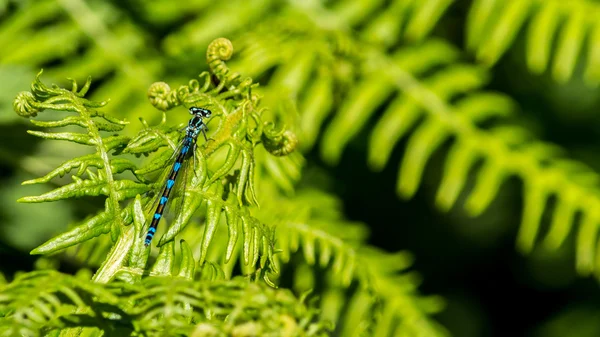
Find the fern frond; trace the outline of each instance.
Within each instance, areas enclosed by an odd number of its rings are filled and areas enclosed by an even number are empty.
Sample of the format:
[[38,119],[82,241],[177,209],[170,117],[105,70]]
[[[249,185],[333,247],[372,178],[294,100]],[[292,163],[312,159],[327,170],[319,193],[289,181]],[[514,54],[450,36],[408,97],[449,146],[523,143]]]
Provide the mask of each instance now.
[[[372,165],[376,168],[382,167],[387,161],[391,148],[410,127],[417,126],[410,137],[398,179],[398,191],[404,198],[412,197],[419,185],[425,165],[432,153],[447,140],[454,138],[454,143],[449,155],[436,201],[442,210],[451,208],[464,186],[469,171],[479,159],[484,162],[477,175],[474,189],[470,191],[464,207],[471,216],[480,215],[489,205],[506,179],[514,174],[525,182],[525,200],[523,220],[517,243],[520,249],[526,252],[530,251],[537,237],[542,213],[550,196],[556,195],[559,201],[550,230],[545,238],[545,246],[555,249],[562,244],[574,226],[573,216],[578,210],[592,219],[585,229],[595,228],[597,221],[593,216],[596,205],[576,205],[576,200],[588,200],[593,203],[597,200],[596,174],[582,164],[562,159],[553,151],[554,147],[538,141],[520,127],[498,125],[488,130],[477,127],[490,117],[501,117],[509,113],[513,105],[507,98],[497,94],[475,92],[485,82],[485,73],[475,68],[451,66],[438,71],[423,82],[397,64],[387,62],[388,81],[403,92],[387,109],[373,131],[369,150]],[[326,133],[323,145],[323,155],[331,160],[337,160],[341,149],[355,130],[355,122],[364,118],[383,98],[363,97],[368,91],[350,99],[347,106],[349,110],[340,112],[332,122],[331,127]],[[368,111],[360,110],[359,102],[369,102],[370,106],[363,106]],[[351,111],[361,114],[358,119]],[[579,247],[586,247],[582,241]]]
[[[354,109],[355,119],[351,128],[358,128],[362,124],[357,122],[362,117],[367,118],[373,111],[368,105],[377,105],[379,100],[388,97],[393,89],[387,81],[378,81],[378,76],[386,71],[384,63],[374,59],[371,54],[382,53],[378,48],[370,47],[361,51],[358,42],[344,33],[322,29],[308,18],[298,15],[292,20],[286,16],[266,22],[255,30],[243,35],[237,43],[242,50],[238,59],[234,61],[232,67],[239,71],[256,77],[274,67],[275,71],[270,79],[265,93],[264,104],[275,109],[280,103],[282,99],[289,100],[291,106],[298,106],[298,120],[290,120],[290,114],[281,111],[280,115],[288,116],[285,122],[290,125],[299,125],[300,145],[306,149],[312,146],[324,121],[334,111],[334,104],[342,104],[342,108],[351,106],[348,100],[340,100],[340,95],[362,98]],[[423,50],[402,49],[392,58],[402,66],[408,66],[417,73],[423,73],[440,66],[455,63],[460,53],[447,44],[436,40],[429,40],[424,43]],[[316,55],[309,58],[297,56],[297,50],[303,50],[306,55]],[[360,71],[364,71],[371,77],[362,77]],[[349,139],[353,133],[340,135]],[[256,59],[261,60],[262,64],[256,65]],[[379,72],[373,70],[379,68]]]
[[29,273],[19,276],[12,282],[0,288],[0,312],[3,313],[0,325],[0,333],[4,336],[16,335],[29,336],[36,336],[43,332],[75,326],[88,326],[100,328],[110,331],[117,329],[120,319],[116,319],[117,316],[124,320],[124,312],[118,308],[119,299],[102,285],[85,281],[53,271],[40,271]]
[[323,291],[321,304],[324,319],[341,322],[336,328],[340,336],[350,336],[359,331],[365,335],[383,336],[394,335],[419,336],[449,336],[449,332],[427,316],[439,312],[443,307],[443,301],[436,297],[423,297],[416,294],[415,289],[419,278],[411,272],[396,274],[406,267],[407,257],[406,253],[391,254],[367,250],[359,253],[357,259],[365,269],[359,272],[371,280],[361,284],[352,291],[335,284],[327,284],[327,288]]
[[[187,188],[178,195],[186,194],[185,202],[174,223],[159,240],[159,247],[169,243],[185,228],[194,214],[201,213],[206,217],[206,225],[200,241],[190,240],[194,248],[199,250],[199,264],[204,263],[216,229],[223,217],[230,228],[226,260],[230,260],[239,236],[243,245],[241,256],[250,273],[258,263],[261,269],[272,269],[273,249],[271,230],[251,215],[249,207],[257,203],[254,182],[255,159],[254,147],[261,142],[268,152],[276,156],[286,155],[294,151],[297,141],[292,132],[277,128],[270,122],[263,122],[257,96],[251,94],[252,80],[230,72],[224,62],[232,53],[231,43],[225,39],[217,39],[208,48],[207,59],[214,75],[220,80],[218,85],[213,85],[207,73],[200,74],[205,83],[194,80],[172,92],[165,83],[158,83],[150,87],[151,102],[164,111],[183,104],[210,107],[214,112],[213,120],[218,123],[211,134],[211,140],[200,147],[194,160],[194,174],[186,184]],[[97,153],[70,160],[45,176],[25,183],[42,183],[79,167],[78,173],[72,175],[74,182],[39,196],[21,198],[21,202],[45,202],[75,197],[104,195],[108,197],[104,211],[76,225],[66,232],[52,239],[35,249],[33,253],[42,254],[54,252],[109,232],[115,245],[95,277],[107,281],[124,268],[138,269],[137,275],[141,275],[144,265],[143,248],[135,237],[142,232],[140,225],[125,227],[133,223],[142,223],[153,198],[146,197],[121,209],[118,203],[163,186],[159,183],[149,182],[142,176],[166,167],[182,135],[178,127],[167,126],[165,113],[161,123],[151,127],[143,120],[144,129],[133,139],[117,135],[102,138],[98,131],[120,131],[124,126],[117,120],[86,110],[86,106],[102,106],[82,98],[89,87],[89,81],[79,93],[75,83],[72,92],[57,87],[47,88],[37,78],[30,93],[21,93],[15,101],[15,109],[22,114],[34,115],[46,108],[80,112],[80,117],[69,117],[57,122],[34,122],[39,127],[58,127],[76,125],[90,129],[87,134],[71,133],[33,133],[46,139],[65,140],[96,147]],[[108,160],[108,151],[112,150],[119,154],[148,155],[164,147],[168,147],[146,166],[139,168],[127,159]],[[117,180],[113,176],[126,170],[132,171],[139,181]],[[136,260],[127,262],[127,255],[131,249]],[[100,124],[94,124],[93,116],[103,117]],[[84,174],[88,177],[83,179],[77,174]]]
[[[324,134],[321,149],[322,157],[331,164],[338,161],[344,148],[381,108],[383,113],[373,128],[369,144],[369,165],[377,171],[387,165],[391,152],[402,137],[409,136],[406,152],[399,171],[397,186],[398,193],[405,198],[411,198],[419,187],[425,166],[431,156],[441,145],[452,141],[436,200],[438,207],[446,211],[454,206],[458,197],[465,189],[468,172],[479,163],[474,189],[468,191],[464,207],[469,215],[478,216],[489,206],[504,181],[512,176],[519,176],[525,183],[525,203],[522,224],[517,243],[520,250],[529,252],[538,238],[541,216],[549,198],[556,195],[559,203],[550,229],[543,244],[553,249],[562,244],[574,226],[574,214],[581,212],[586,220],[579,230],[578,269],[583,275],[598,270],[595,256],[598,222],[594,210],[598,191],[594,172],[581,164],[561,158],[555,146],[538,141],[523,128],[503,125],[501,121],[515,109],[515,104],[504,95],[482,91],[489,74],[482,68],[456,63],[459,52],[445,42],[430,40],[419,46],[400,49],[390,56],[376,48],[363,48],[362,54],[357,52],[359,42],[351,37],[320,29],[308,21],[296,21],[291,27],[275,20],[280,26],[265,25],[272,28],[250,33],[242,39],[249,50],[242,53],[243,59],[237,64],[242,71],[249,66],[250,56],[261,55],[272,62],[263,71],[275,66],[274,81],[278,71],[298,62],[296,58],[287,58],[288,52],[300,49],[298,40],[309,40],[316,35],[333,35],[334,44],[312,44],[322,58],[304,69],[317,75],[314,80],[296,78],[292,87],[312,89],[313,84],[321,92],[317,95],[298,98],[300,125],[309,125],[310,133],[299,132],[310,144],[317,135],[316,131],[333,109],[332,103],[337,95],[342,97],[340,107]],[[335,67],[350,61],[347,79],[336,78]],[[281,82],[269,83],[269,87],[280,88]],[[341,40],[345,46],[342,54],[338,46]],[[250,46],[254,39],[265,43]],[[362,69],[360,74],[352,68]],[[580,200],[587,200],[584,206]]]
[[[438,297],[425,298],[418,294],[416,290],[418,281],[414,274],[405,270],[412,264],[412,257],[406,252],[391,254],[366,245],[367,229],[361,224],[348,222],[341,218],[339,201],[317,190],[301,190],[293,197],[261,201],[262,206],[257,215],[263,221],[276,224],[276,244],[279,254],[274,256],[284,271],[293,256],[300,255],[309,268],[298,267],[298,259],[294,259],[294,273],[300,286],[298,291],[306,291],[316,287],[315,283],[324,285],[317,289],[323,319],[339,322],[336,330],[343,336],[351,335],[361,330],[377,331],[381,335],[392,335],[396,334],[432,336],[448,336],[447,332],[427,316],[440,310],[443,305]],[[260,187],[261,191],[268,191],[271,187],[265,181]],[[327,277],[323,281],[321,275],[326,273]],[[319,281],[307,281],[307,279],[322,279]]]
[[327,325],[314,319],[315,310],[308,310],[287,291],[272,289],[240,279],[202,283],[173,278],[149,278],[144,281],[144,288],[132,288],[127,290],[130,306],[126,311],[132,313],[139,331],[152,335],[166,332],[170,335],[188,335],[195,329],[207,329],[228,334],[235,334],[244,331],[253,335],[273,334],[278,335],[296,334],[306,336],[326,336]]
[[[467,47],[474,52],[478,60],[489,66],[495,64],[511,45],[522,30],[526,30],[526,58],[529,69],[535,73],[542,73],[550,67],[553,78],[559,82],[566,82],[571,78],[584,52],[587,52],[584,78],[588,85],[597,85],[600,81],[600,26],[597,19],[600,12],[600,5],[594,1],[519,1],[510,2],[486,1],[475,1],[470,10],[467,25]],[[552,47],[556,38],[557,45]],[[587,51],[582,50],[587,45]],[[528,28],[524,27],[528,21]]]
[[163,336],[166,332],[170,336],[187,336],[194,332],[210,330],[215,333],[228,334],[251,331],[257,334],[316,336],[326,336],[331,325],[316,318],[316,311],[295,298],[289,291],[277,290],[239,278],[227,281],[197,282],[184,278],[172,277],[149,277],[144,279],[143,283],[134,285],[121,282],[102,284],[80,279],[53,271],[39,271],[21,275],[9,284],[0,288],[0,333],[4,336],[39,336],[57,332],[59,328],[65,334],[69,329],[94,335],[132,335]]
[[[331,262],[331,287],[339,286],[346,287],[350,285],[350,281],[356,280],[361,287],[353,294],[354,299],[345,302],[348,308],[342,318],[340,312],[324,312],[325,317],[335,317],[335,321],[344,322],[343,326],[337,327],[342,331],[342,335],[349,335],[356,329],[375,330],[384,335],[397,334],[433,336],[447,336],[447,331],[426,316],[439,311],[441,307],[439,299],[426,299],[413,292],[416,287],[415,277],[403,271],[410,265],[411,260],[406,253],[390,254],[372,249],[359,248],[339,239],[339,233],[328,233],[320,221],[308,226],[296,223],[280,226],[283,230],[278,232],[282,250],[294,249],[294,242],[289,240],[300,239],[300,243],[296,243],[302,250],[308,264],[314,264],[317,259],[320,266],[326,266]],[[388,316],[383,322],[378,315]],[[332,262],[326,261],[332,257]]]
[[[38,127],[51,128],[55,127],[76,126],[86,129],[86,133],[68,132],[57,133],[38,132],[29,133],[45,139],[64,140],[94,147],[95,153],[69,160],[53,171],[41,178],[25,182],[25,184],[33,184],[46,182],[57,176],[61,176],[75,168],[79,168],[77,172],[72,175],[73,182],[42,195],[21,198],[19,202],[46,202],[84,196],[106,196],[106,207],[101,219],[96,218],[94,223],[100,222],[111,230],[118,231],[122,225],[120,215],[120,207],[119,202],[146,191],[145,186],[128,180],[116,180],[114,175],[126,169],[132,170],[135,166],[132,162],[122,159],[116,162],[109,159],[109,151],[120,151],[127,143],[129,138],[120,136],[102,137],[100,131],[117,131],[123,129],[127,123],[119,120],[107,117],[92,110],[97,107],[101,107],[106,103],[90,101],[84,98],[90,86],[90,78],[80,91],[74,80],[72,90],[63,89],[56,86],[49,88],[42,83],[39,78],[41,71],[32,85],[31,92],[23,92],[18,95],[14,103],[15,112],[23,116],[34,116],[46,109],[70,111],[76,112],[79,116],[70,116],[56,122],[34,122]],[[56,243],[52,243],[35,251],[32,253],[43,253],[52,251]],[[98,231],[88,231],[85,235],[93,234],[98,235]],[[75,243],[67,241],[67,246]]]

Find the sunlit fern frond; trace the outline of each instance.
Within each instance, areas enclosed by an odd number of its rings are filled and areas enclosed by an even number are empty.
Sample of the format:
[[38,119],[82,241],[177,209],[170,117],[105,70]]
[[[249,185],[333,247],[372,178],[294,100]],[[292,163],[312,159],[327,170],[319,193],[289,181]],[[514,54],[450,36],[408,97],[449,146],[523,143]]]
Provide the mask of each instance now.
[[114,333],[119,329],[127,327],[126,315],[119,307],[119,298],[102,285],[54,271],[38,271],[20,275],[12,282],[0,287],[0,335],[5,336],[33,336],[44,335],[52,330],[63,329],[78,326],[96,327],[106,331]]
[[175,278],[147,278],[143,283],[143,288],[134,287],[128,295],[130,306],[126,312],[131,312],[137,324],[138,330],[150,335],[161,335],[166,332],[171,336],[188,335],[194,331],[201,335],[218,332],[228,334],[266,335],[273,334],[279,336],[295,335],[304,336],[327,336],[328,325],[315,319],[316,311],[307,308],[287,290],[276,290],[257,283],[250,283],[246,280],[237,278],[229,281],[197,282]]
[[[367,42],[356,40],[346,32],[323,28],[313,19],[294,11],[265,22],[254,30],[243,34],[236,42],[236,47],[241,49],[239,56],[232,63],[232,67],[238,71],[256,77],[272,72],[266,85],[258,89],[265,96],[263,100],[265,106],[270,107],[275,115],[287,125],[296,126],[301,148],[308,149],[313,145],[325,120],[339,108],[350,104],[346,97],[356,97],[358,92],[369,92],[373,97],[370,102],[366,94],[360,95],[363,99],[361,105],[378,104],[378,99],[387,97],[392,89],[388,82],[368,83],[364,80],[366,75],[374,79],[386,70],[386,62],[410,62],[409,67],[420,73],[425,73],[437,67],[458,62],[459,52],[448,44],[432,39],[425,41],[422,50],[401,48],[391,57],[385,56],[385,51]],[[362,109],[365,117],[374,112],[373,107]],[[356,123],[352,128],[359,128],[362,123]],[[298,109],[294,115],[288,112],[294,109]]]
[[[409,138],[397,179],[397,191],[403,198],[412,198],[420,185],[424,169],[432,154],[443,145],[452,142],[435,202],[441,210],[448,210],[454,206],[461,192],[466,195],[464,207],[469,215],[476,216],[486,210],[505,181],[512,176],[521,177],[525,186],[525,202],[522,225],[517,242],[521,251],[529,252],[541,235],[539,230],[542,214],[550,198],[556,195],[558,202],[550,228],[543,240],[545,246],[554,249],[561,245],[575,227],[575,214],[583,213],[585,221],[578,231],[578,269],[583,275],[599,269],[596,257],[598,237],[597,196],[596,174],[583,164],[562,158],[556,146],[541,142],[523,128],[507,124],[505,120],[517,106],[507,97],[498,93],[482,91],[489,77],[485,69],[458,62],[459,52],[446,42],[431,39],[418,46],[404,47],[389,55],[375,47],[358,49],[361,42],[341,33],[321,29],[307,21],[297,21],[287,26],[282,23],[264,31],[249,32],[241,41],[244,49],[238,62],[239,69],[247,69],[251,55],[261,55],[262,60],[271,60],[264,66],[259,66],[254,76],[259,76],[268,70],[274,73],[267,82],[267,89],[275,82],[275,92],[279,91],[278,72],[285,68],[285,74],[303,74],[284,78],[292,87],[305,88],[306,95],[291,96],[298,104],[300,144],[314,141],[327,116],[335,114],[323,134],[320,153],[327,162],[336,163],[347,145],[367,125],[375,120],[368,145],[368,162],[373,169],[380,170],[386,166],[393,150],[404,137]],[[315,51],[316,59],[307,64],[301,56],[289,56],[288,52],[300,49],[301,44]],[[467,179],[476,166],[475,187],[466,191]],[[316,43],[318,35],[330,38],[331,44]],[[251,41],[267,41],[254,45]],[[339,76],[341,69],[347,76]],[[308,124],[309,131],[301,130]]]
[[[104,106],[105,102],[94,102],[84,98],[92,82],[89,78],[81,91],[74,80],[72,90],[63,89],[56,86],[48,87],[40,81],[41,72],[32,85],[31,92],[21,92],[14,101],[14,109],[20,116],[33,117],[47,109],[75,112],[77,116],[69,116],[53,121],[40,121],[32,120],[33,125],[43,128],[58,128],[70,126],[83,128],[86,132],[52,132],[30,131],[30,134],[49,140],[62,140],[92,147],[94,152],[67,161],[43,177],[24,182],[24,184],[36,184],[45,183],[57,177],[61,177],[76,169],[71,175],[73,182],[41,195],[21,198],[20,202],[32,203],[47,202],[86,196],[106,196],[105,211],[87,223],[94,222],[95,226],[88,231],[79,230],[76,234],[81,242],[112,230],[113,236],[118,235],[122,223],[120,202],[148,190],[144,185],[130,180],[116,178],[117,175],[126,171],[133,171],[136,166],[132,161],[122,158],[111,158],[110,152],[117,153],[122,151],[129,141],[129,137],[117,135],[105,136],[102,132],[117,132],[123,129],[128,123],[103,114],[95,109]],[[44,253],[48,249],[55,249],[55,247],[47,247],[33,253]],[[56,118],[62,117],[58,113]]]
[[[444,143],[453,142],[447,157],[440,186],[435,201],[440,209],[447,210],[454,206],[458,196],[465,188],[465,184],[473,167],[480,164],[475,175],[475,186],[468,193],[464,206],[468,214],[476,216],[482,213],[496,196],[501,185],[512,175],[523,179],[525,200],[522,224],[517,243],[522,251],[529,252],[540,235],[539,230],[542,214],[551,196],[556,196],[558,201],[550,228],[543,240],[544,245],[552,250],[558,248],[575,228],[574,214],[581,212],[586,220],[579,230],[578,257],[578,268],[583,275],[599,268],[592,266],[591,251],[596,251],[595,244],[598,240],[597,232],[599,221],[595,211],[598,201],[598,175],[581,163],[561,158],[556,146],[539,142],[523,128],[502,123],[502,119],[513,110],[514,104],[505,96],[495,93],[480,91],[486,80],[486,72],[471,66],[451,64],[443,67],[436,57],[428,59],[425,45],[411,51],[401,51],[395,61],[386,61],[384,71],[366,77],[361,83],[362,90],[357,90],[340,109],[324,135],[321,152],[325,158],[333,162],[337,161],[345,144],[357,133],[376,108],[381,107],[385,99],[393,98],[373,128],[369,146],[369,163],[375,169],[381,169],[386,165],[394,145],[404,136],[409,136],[397,183],[398,193],[405,198],[411,198],[419,187],[425,166],[434,152]],[[382,81],[400,91],[399,96],[379,86]],[[419,74],[437,63],[438,67],[424,76]],[[430,63],[426,68],[421,67],[425,63]],[[483,123],[489,124],[483,129]]]
[[[140,180],[136,181],[121,178],[120,174],[126,171],[134,172],[137,167],[133,161],[115,155],[120,154],[130,141],[129,137],[115,134],[124,128],[128,123],[108,116],[95,109],[104,106],[104,102],[94,102],[83,98],[92,83],[89,78],[84,87],[79,91],[75,80],[71,91],[57,86],[47,87],[40,81],[39,74],[32,86],[31,91],[20,93],[15,100],[14,109],[21,116],[32,117],[45,110],[55,110],[49,113],[61,117],[60,111],[73,112],[78,115],[65,117],[56,121],[31,121],[34,125],[44,128],[58,128],[68,126],[74,126],[86,129],[86,133],[68,132],[50,132],[30,131],[31,134],[50,140],[62,140],[93,147],[95,152],[68,160],[43,177],[25,182],[29,184],[45,183],[57,177],[70,174],[73,182],[38,196],[21,197],[20,202],[34,203],[55,201],[86,196],[105,196],[105,210],[81,222],[68,231],[57,236],[33,250],[32,254],[48,254],[77,244],[110,232],[113,242],[123,237],[122,232],[127,222],[132,220],[131,206],[122,207],[121,202],[148,191],[151,185]],[[114,133],[105,136],[106,131]]]
[[[256,204],[254,181],[255,162],[254,149],[257,144],[263,144],[264,149],[275,156],[283,156],[293,152],[296,145],[293,134],[262,120],[257,96],[251,94],[252,80],[230,72],[224,62],[232,52],[231,43],[225,39],[217,39],[209,47],[207,58],[213,74],[219,79],[219,84],[214,86],[208,73],[200,75],[202,82],[195,79],[173,91],[163,81],[152,85],[149,91],[151,103],[163,111],[182,105],[210,107],[213,111],[210,140],[198,147],[194,161],[193,174],[182,179],[187,179],[185,191],[178,191],[180,200],[185,193],[185,201],[174,222],[158,242],[159,247],[172,241],[186,226],[196,213],[205,218],[204,234],[190,240],[193,248],[199,250],[200,265],[204,262],[216,229],[222,219],[230,226],[226,259],[230,259],[239,237],[244,248],[240,253],[250,273],[258,263],[260,269],[271,270],[273,251],[271,229],[251,215],[249,207]],[[105,211],[87,219],[35,249],[34,254],[52,253],[109,232],[114,243],[109,254],[96,275],[96,280],[108,281],[119,271],[132,265],[142,274],[148,253],[136,238],[142,231],[142,227],[153,204],[150,195],[139,199],[140,203],[120,207],[120,202],[162,187],[160,180],[154,183],[144,178],[146,174],[162,170],[168,166],[182,134],[177,126],[167,126],[164,112],[162,122],[155,126],[150,126],[142,120],[144,127],[134,139],[118,135],[102,138],[97,130],[119,132],[125,124],[102,115],[105,122],[92,121],[90,117],[100,114],[85,107],[99,107],[104,104],[94,103],[83,98],[90,82],[78,93],[76,83],[72,92],[57,87],[49,88],[36,79],[31,92],[21,93],[15,101],[15,110],[22,115],[34,115],[46,108],[79,112],[83,117],[68,117],[58,122],[34,122],[37,126],[54,127],[77,125],[89,128],[88,134],[31,132],[45,138],[68,140],[78,143],[97,146],[97,153],[68,161],[44,177],[30,183],[43,183],[68,173],[75,167],[80,170],[72,176],[75,182],[39,196],[22,198],[21,202],[45,202],[75,197],[104,195],[108,197]],[[109,159],[109,151],[119,154],[149,155],[162,149],[147,165],[139,167],[127,158]],[[126,170],[132,171],[138,181],[116,180],[114,176]],[[127,262],[128,250],[135,251],[136,260]],[[80,176],[85,173],[88,177],[82,180]]]
[[245,279],[236,279],[224,281],[196,282],[184,277],[146,277],[142,283],[133,284],[120,282],[101,284],[52,271],[42,271],[23,274],[10,283],[0,287],[0,335],[5,336],[43,336],[60,332],[64,334],[74,333],[95,336],[105,335],[116,336],[144,335],[149,336],[174,336],[205,335],[210,332],[215,335],[250,332],[254,335],[271,334],[278,336],[326,336],[331,325],[316,318],[317,311],[295,298],[289,291],[273,289],[263,284],[251,283]]
[[472,4],[468,18],[466,31],[468,49],[474,52],[478,60],[487,65],[494,65],[510,47],[520,33],[526,32],[526,58],[528,68],[535,73],[544,73],[550,66],[553,79],[559,82],[565,82],[571,79],[577,67],[586,60],[584,79],[590,86],[600,83],[600,25],[598,19],[600,12],[600,4],[596,1],[585,0],[581,1],[562,1],[558,0],[542,1],[514,1],[478,0]]

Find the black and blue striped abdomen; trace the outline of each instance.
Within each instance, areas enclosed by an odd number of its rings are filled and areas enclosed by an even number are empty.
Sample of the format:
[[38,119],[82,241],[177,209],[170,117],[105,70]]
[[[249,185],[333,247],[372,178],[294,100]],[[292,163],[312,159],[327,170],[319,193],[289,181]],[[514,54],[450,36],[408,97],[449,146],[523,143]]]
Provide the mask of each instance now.
[[188,156],[188,153],[193,144],[194,140],[191,136],[187,135],[183,140],[183,144],[173,166],[163,189],[162,194],[159,200],[159,203],[152,217],[151,223],[145,239],[145,246],[149,246],[156,231],[156,229],[164,211],[169,198],[169,196],[184,162]]

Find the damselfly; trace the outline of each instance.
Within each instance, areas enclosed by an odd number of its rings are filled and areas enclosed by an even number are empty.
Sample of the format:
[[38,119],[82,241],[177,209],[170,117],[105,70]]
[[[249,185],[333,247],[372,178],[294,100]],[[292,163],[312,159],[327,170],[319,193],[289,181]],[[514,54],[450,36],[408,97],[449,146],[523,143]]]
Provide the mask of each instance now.
[[167,180],[160,196],[159,203],[153,216],[145,240],[145,246],[149,246],[156,231],[157,226],[162,216],[169,198],[170,193],[173,188],[176,179],[184,163],[189,157],[194,155],[195,148],[198,135],[202,132],[205,139],[207,141],[206,131],[209,131],[203,119],[211,117],[211,111],[203,108],[192,107],[188,110],[193,116],[190,120],[185,130],[185,135],[178,148],[178,153]]

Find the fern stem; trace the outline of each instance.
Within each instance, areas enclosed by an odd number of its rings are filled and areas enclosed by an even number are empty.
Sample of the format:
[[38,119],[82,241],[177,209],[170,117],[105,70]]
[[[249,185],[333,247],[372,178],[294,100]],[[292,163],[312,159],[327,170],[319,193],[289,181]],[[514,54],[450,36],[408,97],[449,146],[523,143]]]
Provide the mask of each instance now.
[[[81,112],[82,116],[87,120],[87,127],[90,135],[92,135],[97,149],[103,164],[103,169],[109,192],[107,203],[107,210],[113,214],[114,221],[111,227],[111,233],[122,232],[118,236],[117,244],[115,244],[108,256],[96,273],[93,278],[94,281],[104,283],[109,281],[114,275],[119,267],[123,265],[125,260],[125,256],[129,249],[122,249],[122,245],[133,242],[129,238],[133,231],[132,226],[129,226],[126,232],[130,235],[124,235],[123,231],[125,227],[120,214],[120,205],[117,196],[118,192],[115,186],[114,174],[112,168],[107,148],[101,135],[87,109],[82,107]],[[113,233],[113,240],[116,239]]]

